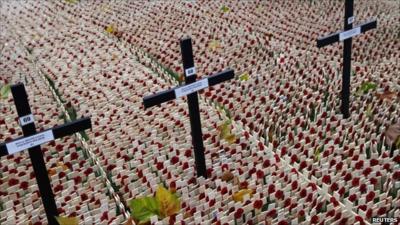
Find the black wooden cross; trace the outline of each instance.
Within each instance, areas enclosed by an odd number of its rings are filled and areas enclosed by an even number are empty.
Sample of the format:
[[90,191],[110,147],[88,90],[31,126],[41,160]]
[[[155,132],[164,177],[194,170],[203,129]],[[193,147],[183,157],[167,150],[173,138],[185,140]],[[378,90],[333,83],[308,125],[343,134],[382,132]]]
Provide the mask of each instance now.
[[90,118],[84,118],[45,130],[37,133],[33,115],[32,115],[28,99],[28,97],[23,84],[12,85],[11,89],[18,115],[20,125],[22,128],[24,137],[20,138],[0,144],[0,157],[7,155],[9,155],[28,149],[29,154],[34,171],[47,218],[49,225],[58,225],[56,218],[58,213],[47,170],[40,145],[62,137],[67,136],[80,131],[91,128],[91,123]]
[[191,128],[192,142],[194,149],[196,168],[197,176],[202,176],[206,179],[207,175],[205,162],[204,149],[201,126],[198,98],[197,91],[204,89],[210,86],[213,86],[233,78],[234,76],[234,72],[231,68],[224,71],[200,80],[196,81],[196,70],[194,66],[194,63],[192,47],[192,43],[190,38],[185,38],[180,41],[181,51],[186,85],[179,86],[172,89],[160,92],[153,95],[144,97],[143,101],[145,108],[148,108],[183,96],[187,96]]
[[353,37],[377,27],[377,21],[373,20],[362,24],[354,28],[353,29],[354,15],[353,17],[354,0],[345,0],[345,10],[344,31],[340,31],[324,37],[317,39],[317,47],[320,48],[340,41],[344,41],[343,56],[343,65],[342,86],[341,99],[342,103],[341,107],[341,111],[345,119],[346,118],[350,117],[349,107],[350,89],[351,60],[352,38]]

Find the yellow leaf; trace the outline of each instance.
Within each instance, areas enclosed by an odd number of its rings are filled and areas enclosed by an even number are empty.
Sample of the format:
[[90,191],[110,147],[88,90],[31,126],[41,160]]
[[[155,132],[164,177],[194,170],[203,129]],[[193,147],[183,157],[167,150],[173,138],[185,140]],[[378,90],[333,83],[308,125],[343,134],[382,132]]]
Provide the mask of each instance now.
[[180,210],[180,201],[177,196],[160,185],[157,190],[156,193],[156,198],[159,204],[160,216],[163,218],[177,214]]
[[249,195],[250,199],[252,196],[254,191],[250,189],[243,189],[233,194],[233,200],[236,202],[243,202],[244,196]]
[[69,169],[68,166],[67,166],[63,163],[62,162],[58,162],[57,165],[59,167],[63,167],[61,168],[65,171]]
[[320,159],[320,147],[317,147],[314,152],[314,162],[318,162]]
[[248,73],[247,72],[243,73],[242,75],[240,75],[239,79],[242,81],[248,81],[250,77]]
[[54,168],[50,168],[49,170],[48,168],[48,175],[51,176],[55,175],[56,174],[56,170]]
[[65,0],[66,2],[74,4],[77,3],[77,0]]
[[231,131],[231,122],[232,121],[228,120],[223,123],[225,124],[220,125],[218,128],[218,129],[220,132],[220,138],[224,139],[225,140],[230,144],[234,143],[236,141],[236,137]]
[[216,51],[219,47],[220,49],[220,42],[217,40],[213,40],[211,41],[210,41],[208,46],[211,51]]
[[56,217],[56,219],[59,224],[60,225],[79,225],[79,219],[76,217]]
[[112,34],[116,31],[116,30],[113,25],[109,25],[108,27],[107,25],[106,31],[107,33]]

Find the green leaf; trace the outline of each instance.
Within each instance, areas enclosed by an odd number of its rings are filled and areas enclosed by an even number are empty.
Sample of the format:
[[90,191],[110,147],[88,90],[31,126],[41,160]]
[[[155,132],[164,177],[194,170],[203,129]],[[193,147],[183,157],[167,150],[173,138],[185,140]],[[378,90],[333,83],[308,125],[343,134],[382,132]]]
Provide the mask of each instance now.
[[78,1],[79,0],[65,0],[67,3],[76,4]]
[[314,162],[318,162],[320,159],[321,148],[319,147],[317,147],[314,152]]
[[7,84],[3,86],[0,90],[0,97],[4,99],[7,99],[9,94],[11,90],[11,89],[10,85]]
[[221,11],[225,13],[229,12],[230,10],[230,8],[224,5],[224,6],[221,7]]
[[144,197],[140,198],[134,199],[129,202],[129,206],[131,210],[133,219],[138,220],[140,223],[150,221],[150,217],[151,217],[155,215],[159,216],[159,203],[155,197]]
[[395,147],[396,149],[400,149],[400,135],[397,139],[397,141],[395,143]]
[[359,88],[358,89],[357,93],[363,93],[365,94],[372,90],[372,91],[377,89],[377,84],[373,82],[363,82]]

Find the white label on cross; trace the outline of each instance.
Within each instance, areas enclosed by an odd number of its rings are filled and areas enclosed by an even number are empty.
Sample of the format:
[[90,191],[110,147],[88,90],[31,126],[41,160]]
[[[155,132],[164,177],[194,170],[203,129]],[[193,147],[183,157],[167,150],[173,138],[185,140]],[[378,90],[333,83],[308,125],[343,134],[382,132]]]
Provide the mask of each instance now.
[[361,27],[356,27],[356,28],[346,31],[343,32],[339,34],[339,40],[342,41],[346,39],[350,38],[357,35],[361,33]]
[[355,17],[353,16],[351,17],[349,17],[348,20],[348,24],[350,24],[354,23],[355,19]]
[[54,136],[52,130],[48,130],[28,137],[13,141],[7,144],[6,145],[8,153],[9,154],[13,154],[29,148],[37,146],[53,140],[54,140]]
[[187,69],[186,68],[185,73],[187,77],[190,76],[197,74],[196,73],[196,68],[194,67],[192,67]]
[[34,118],[32,114],[30,114],[19,118],[19,120],[20,126],[24,126],[26,125],[34,122]]
[[190,94],[208,87],[208,79],[206,78],[187,85],[183,86],[179,88],[175,89],[175,94],[177,99],[178,98]]

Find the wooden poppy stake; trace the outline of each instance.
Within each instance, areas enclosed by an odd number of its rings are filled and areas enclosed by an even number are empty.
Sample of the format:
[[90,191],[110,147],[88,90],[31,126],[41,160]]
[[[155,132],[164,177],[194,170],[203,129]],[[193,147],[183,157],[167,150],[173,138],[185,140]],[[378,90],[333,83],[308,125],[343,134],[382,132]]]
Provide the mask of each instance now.
[[28,149],[30,157],[41,196],[49,225],[59,225],[55,217],[58,216],[58,212],[50,182],[42,151],[40,145],[72,134],[87,129],[91,129],[91,123],[90,118],[84,118],[45,130],[41,132],[37,133],[34,121],[34,117],[31,112],[26,91],[23,84],[12,85],[11,89],[18,115],[20,125],[22,128],[24,136],[5,143],[0,143],[0,157],[13,154]]
[[353,29],[353,24],[355,17],[353,16],[354,0],[346,0],[345,3],[344,31],[340,31],[324,37],[317,39],[317,47],[320,48],[340,41],[344,41],[343,56],[343,65],[342,86],[341,99],[342,103],[341,107],[341,111],[345,119],[350,117],[349,105],[350,91],[351,60],[352,37],[353,37],[377,27],[377,21],[373,20],[362,24],[354,28]]
[[234,71],[230,69],[224,71],[203,79],[196,81],[196,71],[194,64],[191,39],[189,38],[185,38],[180,41],[181,51],[186,84],[175,88],[157,93],[153,95],[144,97],[143,101],[145,108],[148,108],[180,97],[187,96],[191,128],[192,142],[194,150],[195,159],[197,176],[207,178],[207,174],[205,162],[204,149],[201,126],[200,113],[199,109],[198,96],[197,92],[210,86],[213,86],[233,78],[234,76]]

